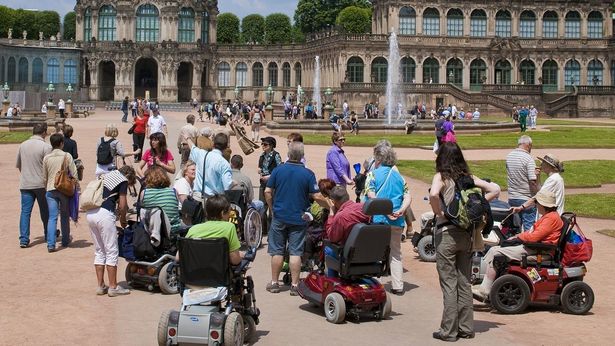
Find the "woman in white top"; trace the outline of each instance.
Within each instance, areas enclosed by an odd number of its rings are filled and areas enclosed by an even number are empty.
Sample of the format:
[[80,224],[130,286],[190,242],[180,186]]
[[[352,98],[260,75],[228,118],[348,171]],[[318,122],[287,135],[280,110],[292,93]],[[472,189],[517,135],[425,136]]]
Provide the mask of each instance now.
[[175,182],[174,187],[178,196],[179,204],[179,208],[181,209],[182,204],[188,196],[192,196],[193,192],[193,186],[196,175],[196,164],[192,160],[188,160],[185,165],[182,171],[182,177]]
[[[540,172],[545,172],[548,176],[540,190],[549,191],[555,194],[557,211],[560,215],[564,212],[565,194],[564,181],[560,173],[564,171],[564,167],[562,162],[557,157],[552,154],[548,154],[543,157],[536,158],[541,161]],[[531,198],[521,206],[513,208],[513,211],[517,213],[526,208],[534,206],[536,202],[535,198]],[[540,181],[539,176],[537,181]]]
[[97,153],[98,151],[98,147],[104,142],[110,141],[111,150],[113,157],[113,162],[106,164],[101,164],[97,163],[96,168],[95,174],[97,177],[108,172],[117,169],[117,157],[125,158],[125,157],[134,155],[140,153],[140,148],[133,152],[126,152],[123,147],[122,143],[117,139],[119,132],[115,124],[108,124],[105,129],[104,137],[100,138],[97,143]]

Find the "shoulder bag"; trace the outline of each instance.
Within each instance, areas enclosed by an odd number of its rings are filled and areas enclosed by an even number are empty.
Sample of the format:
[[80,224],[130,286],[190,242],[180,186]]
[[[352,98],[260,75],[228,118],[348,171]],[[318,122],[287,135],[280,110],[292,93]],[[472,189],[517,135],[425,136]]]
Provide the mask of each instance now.
[[77,181],[74,176],[73,178],[70,174],[68,166],[68,156],[65,156],[64,160],[60,169],[56,174],[54,184],[54,188],[64,195],[70,197],[74,195],[77,183]]

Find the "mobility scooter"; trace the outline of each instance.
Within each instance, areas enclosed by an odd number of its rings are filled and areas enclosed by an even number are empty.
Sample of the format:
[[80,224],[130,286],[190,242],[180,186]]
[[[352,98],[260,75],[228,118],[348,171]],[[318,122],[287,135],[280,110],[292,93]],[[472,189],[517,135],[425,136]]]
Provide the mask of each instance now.
[[[356,224],[343,247],[326,241],[324,245],[333,248],[337,258],[330,256],[325,257],[327,268],[337,271],[339,276],[331,277],[326,275],[321,265],[319,269],[310,272],[306,278],[300,281],[298,289],[298,294],[312,304],[324,307],[324,311],[327,321],[334,323],[342,323],[348,313],[358,320],[361,313],[370,313],[378,319],[388,318],[391,312],[391,300],[383,285],[375,277],[386,275],[389,270],[390,236],[391,229],[389,225],[379,224]],[[392,202],[387,199],[373,199],[366,202],[363,208],[363,212],[368,215],[389,215],[392,211]]]

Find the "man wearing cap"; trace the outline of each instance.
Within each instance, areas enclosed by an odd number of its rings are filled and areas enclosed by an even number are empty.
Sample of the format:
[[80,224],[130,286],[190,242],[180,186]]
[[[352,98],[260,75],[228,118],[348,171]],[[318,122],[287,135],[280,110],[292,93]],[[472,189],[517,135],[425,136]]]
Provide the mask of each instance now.
[[[508,202],[511,207],[516,207],[521,206],[536,194],[539,189],[537,179],[535,162],[530,154],[532,147],[532,139],[528,136],[524,135],[519,138],[518,143],[518,147],[509,154],[506,159],[506,164],[508,188]],[[523,229],[526,231],[530,230],[536,219],[536,208],[532,206],[524,209],[519,213],[523,223]]]
[[265,203],[265,197],[264,193],[267,182],[274,169],[279,166],[283,162],[281,156],[278,152],[274,150],[276,146],[276,140],[272,137],[268,136],[261,139],[261,145],[263,152],[259,158],[258,168],[258,172],[260,176],[260,180],[259,199]]
[[[543,215],[536,223],[532,232],[528,232],[522,233],[516,236],[522,243],[535,242],[540,242],[546,244],[557,244],[560,236],[563,225],[563,221],[557,211],[555,195],[551,191],[542,190],[537,193],[535,198],[540,214]],[[497,246],[491,247],[485,256],[484,261],[488,266],[482,283],[472,287],[473,295],[478,299],[484,301],[489,295],[490,290],[497,275],[493,262],[495,257],[501,255],[506,256],[509,260],[521,261],[523,256],[536,254],[535,250],[529,249],[522,245],[503,247]]]
[[[544,172],[549,176],[541,187],[540,191],[551,191],[555,196],[558,214],[561,215],[564,211],[565,194],[564,181],[560,174],[563,170],[563,164],[557,157],[552,154],[548,154],[543,157],[536,158],[541,161],[539,172]],[[513,208],[513,212],[520,212],[527,208],[535,206],[535,196],[520,206]],[[536,180],[540,181],[539,175]]]

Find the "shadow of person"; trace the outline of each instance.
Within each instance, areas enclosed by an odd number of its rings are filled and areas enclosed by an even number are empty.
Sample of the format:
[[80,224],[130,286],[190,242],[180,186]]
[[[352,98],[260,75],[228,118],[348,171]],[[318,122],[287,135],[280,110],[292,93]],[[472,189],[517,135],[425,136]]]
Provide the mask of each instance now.
[[494,328],[500,328],[500,326],[504,326],[507,324],[497,322],[489,321],[478,320],[474,320],[474,331],[477,333],[482,333]]
[[263,337],[269,335],[270,331],[268,331],[258,330],[258,326],[257,325],[257,329],[253,336],[252,340],[249,341],[248,345],[253,345],[257,343]]
[[81,240],[76,240],[71,242],[68,246],[70,248],[85,248],[90,247],[94,244],[91,242],[86,240],[80,239]]
[[[409,283],[404,281],[402,290],[403,290],[404,293],[408,292],[414,289],[419,288],[419,286],[414,284]],[[389,293],[391,289],[391,285],[390,283],[386,283],[385,285],[384,283],[385,291],[386,289]]]

